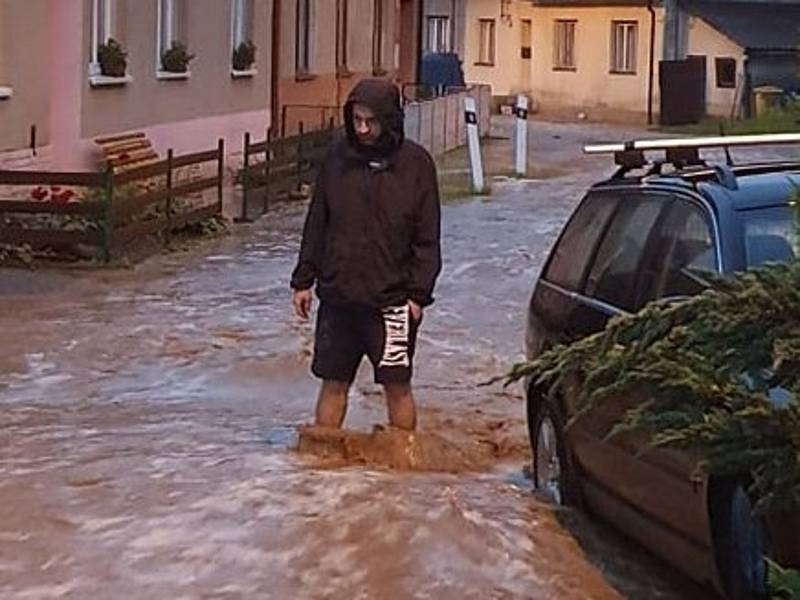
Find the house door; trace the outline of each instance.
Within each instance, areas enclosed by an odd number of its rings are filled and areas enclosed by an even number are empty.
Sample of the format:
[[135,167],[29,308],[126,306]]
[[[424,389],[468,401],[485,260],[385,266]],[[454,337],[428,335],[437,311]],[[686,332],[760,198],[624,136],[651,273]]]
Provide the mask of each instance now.
[[531,88],[532,52],[532,23],[531,19],[521,19],[521,25],[520,29],[521,35],[520,45],[521,71],[521,75],[520,82],[523,90],[529,92]]
[[660,61],[659,83],[660,87],[660,124],[665,125],[679,125],[699,122],[706,115],[706,56],[691,56],[684,60],[668,61]]

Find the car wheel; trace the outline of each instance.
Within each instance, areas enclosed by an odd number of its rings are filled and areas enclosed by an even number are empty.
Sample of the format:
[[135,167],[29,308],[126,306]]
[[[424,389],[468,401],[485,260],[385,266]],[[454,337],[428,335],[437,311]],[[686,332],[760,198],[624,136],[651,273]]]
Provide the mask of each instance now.
[[730,600],[751,600],[767,598],[767,570],[765,558],[768,554],[767,530],[763,520],[752,512],[753,506],[744,486],[740,483],[731,484],[721,498],[719,530],[720,535],[717,540],[717,560],[726,594]]
[[580,497],[578,483],[570,452],[565,443],[562,418],[556,409],[547,401],[541,401],[534,411],[529,410],[529,431],[533,456],[533,481],[538,494],[550,502],[561,505],[575,505],[580,503]]

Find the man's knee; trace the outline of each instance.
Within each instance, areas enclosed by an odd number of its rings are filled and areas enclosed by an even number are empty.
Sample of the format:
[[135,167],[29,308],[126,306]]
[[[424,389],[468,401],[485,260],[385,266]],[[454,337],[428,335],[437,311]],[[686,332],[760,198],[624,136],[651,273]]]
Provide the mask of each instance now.
[[386,383],[384,386],[384,390],[387,398],[390,402],[406,400],[412,396],[412,389],[410,383]]
[[350,384],[349,382],[333,380],[323,380],[322,385],[322,393],[327,396],[346,396],[349,390]]

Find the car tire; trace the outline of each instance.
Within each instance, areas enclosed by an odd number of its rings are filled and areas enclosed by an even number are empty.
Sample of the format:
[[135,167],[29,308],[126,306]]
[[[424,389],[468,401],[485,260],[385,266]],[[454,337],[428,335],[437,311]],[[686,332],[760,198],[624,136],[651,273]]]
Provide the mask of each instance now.
[[528,416],[529,434],[532,452],[532,477],[537,494],[553,504],[576,506],[581,504],[580,486],[572,455],[565,443],[564,422],[559,410],[549,402],[544,400],[535,403],[529,400],[528,407]]
[[768,555],[768,540],[767,529],[763,519],[752,513],[753,506],[744,486],[741,482],[736,481],[727,483],[717,497],[715,552],[722,585],[729,600],[758,600],[767,598],[767,568],[765,559]]

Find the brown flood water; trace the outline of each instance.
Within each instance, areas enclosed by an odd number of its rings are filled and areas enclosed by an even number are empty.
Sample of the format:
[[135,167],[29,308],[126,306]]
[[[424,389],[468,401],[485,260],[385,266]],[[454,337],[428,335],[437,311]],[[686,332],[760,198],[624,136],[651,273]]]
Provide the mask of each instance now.
[[[419,456],[403,470],[367,442],[337,462],[294,451],[298,428],[310,417],[317,383],[307,374],[313,329],[291,317],[286,281],[297,250],[303,207],[283,207],[228,237],[188,251],[157,257],[130,271],[0,271],[0,517],[0,599],[100,598],[170,599],[302,598],[535,599],[702,598],[710,596],[588,516],[542,504],[533,495],[521,469],[529,459],[520,390],[475,386],[502,371],[521,354],[525,308],[533,281],[554,238],[585,185],[609,167],[591,160],[586,171],[547,181],[500,184],[491,200],[472,198],[444,209],[445,266],[435,307],[427,313],[420,338],[416,383],[420,406]],[[381,396],[365,366],[353,390],[347,427],[367,434],[386,418]],[[580,138],[582,130],[561,125],[557,147]],[[567,162],[576,144],[555,158]]]

